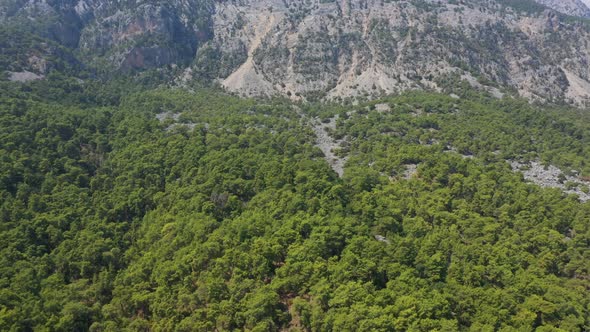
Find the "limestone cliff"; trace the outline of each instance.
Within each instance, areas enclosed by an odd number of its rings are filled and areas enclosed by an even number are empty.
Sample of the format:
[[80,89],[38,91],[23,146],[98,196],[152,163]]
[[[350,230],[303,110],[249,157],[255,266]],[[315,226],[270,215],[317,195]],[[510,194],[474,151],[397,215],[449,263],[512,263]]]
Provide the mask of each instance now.
[[537,2],[555,10],[564,14],[575,16],[586,17],[590,17],[590,0],[536,0]]
[[[519,95],[534,101],[585,104],[590,100],[590,27],[586,21],[562,15],[530,0],[223,0],[124,1],[88,0],[10,0],[0,5],[0,22],[5,26],[19,24],[74,51],[82,62],[100,72],[128,72],[154,68],[164,70],[171,66],[186,69],[175,81],[184,83],[194,80],[219,83],[228,90],[245,95],[282,95],[297,99],[338,99],[352,97],[369,97],[411,89],[429,89],[443,91],[458,84],[468,84],[499,97],[506,93]],[[548,0],[539,0],[547,5],[560,10]],[[571,4],[581,4],[576,0],[567,0]]]
[[568,19],[548,10],[508,7],[499,2],[483,1],[393,1],[371,0],[341,1],[293,1],[267,0],[257,1],[223,2],[217,5],[213,21],[214,36],[206,46],[221,50],[221,58],[240,58],[242,62],[235,63],[230,74],[220,73],[220,83],[229,90],[248,95],[259,94],[281,94],[293,97],[319,97],[331,99],[355,96],[368,96],[423,88],[441,90],[452,81],[463,79],[472,85],[482,87],[497,95],[501,94],[500,90],[511,90],[532,100],[586,103],[590,98],[589,31],[586,25]]

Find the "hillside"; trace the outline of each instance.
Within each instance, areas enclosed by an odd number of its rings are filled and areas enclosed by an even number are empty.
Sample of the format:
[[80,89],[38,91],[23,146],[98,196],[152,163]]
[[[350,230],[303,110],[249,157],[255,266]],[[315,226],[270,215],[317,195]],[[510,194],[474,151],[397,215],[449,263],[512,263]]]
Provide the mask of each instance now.
[[[72,51],[89,72],[108,77],[116,73],[126,74],[149,69],[164,71],[175,84],[190,85],[194,82],[217,83],[229,90],[245,96],[283,95],[296,100],[339,100],[349,98],[375,97],[415,89],[448,92],[465,82],[498,96],[505,94],[522,96],[532,101],[585,105],[590,97],[590,45],[590,30],[586,21],[561,15],[531,1],[485,1],[481,0],[411,1],[358,0],[350,1],[328,1],[278,0],[135,2],[83,1],[78,2],[61,0],[49,3],[30,1],[5,2],[0,9],[0,19],[4,28],[10,27],[49,39]],[[39,61],[46,62],[46,54],[31,51],[23,66],[8,70],[19,73],[26,71],[44,77],[48,67],[38,67]],[[562,11],[555,3],[542,2]]]
[[590,273],[589,132],[590,115],[580,110],[539,108],[520,100],[501,100],[466,89],[460,99],[438,94],[412,93],[356,106],[302,104],[296,107],[284,100],[237,99],[215,91],[149,90],[127,83],[95,84],[53,77],[26,83],[0,83],[0,331],[224,331],[235,330],[260,331],[513,331],[587,331],[590,327]]
[[8,0],[0,3],[0,331],[95,332],[207,331],[296,332],[327,331],[463,331],[590,332],[590,47],[590,27],[577,1],[539,3],[528,0],[320,0],[120,0]]
[[586,17],[590,17],[590,1],[586,0],[535,0],[539,3],[562,13],[573,16]]
[[[564,18],[547,11],[530,11],[526,12],[492,3],[443,4],[420,2],[393,2],[371,1],[351,2],[344,6],[337,2],[314,3],[310,5],[292,3],[287,6],[278,1],[265,3],[264,10],[251,4],[219,6],[214,20],[216,33],[211,48],[222,50],[222,59],[244,58],[244,49],[250,49],[252,44],[258,47],[261,31],[272,31],[263,36],[263,41],[247,69],[243,65],[235,67],[235,72],[244,77],[255,74],[258,79],[246,79],[247,85],[226,80],[221,82],[228,90],[247,95],[280,93],[284,95],[334,99],[358,96],[373,96],[415,89],[428,89],[443,91],[463,80],[477,87],[483,82],[484,90],[514,93],[532,100],[583,103],[587,101],[590,88],[587,61],[589,53],[588,45],[578,41],[588,39],[588,29],[580,23],[565,23]],[[257,27],[252,31],[237,29],[227,22],[244,20],[243,27]]]

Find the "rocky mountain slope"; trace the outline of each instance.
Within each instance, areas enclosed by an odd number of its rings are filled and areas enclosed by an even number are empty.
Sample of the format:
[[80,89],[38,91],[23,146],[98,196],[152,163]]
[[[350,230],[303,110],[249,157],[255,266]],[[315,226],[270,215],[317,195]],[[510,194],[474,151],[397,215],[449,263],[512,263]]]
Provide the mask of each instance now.
[[535,0],[539,3],[560,12],[568,15],[584,17],[590,17],[590,1],[586,0]]
[[15,26],[19,29],[24,29],[78,51],[80,58],[92,66],[125,71],[165,66],[170,64],[187,65],[193,58],[200,45],[212,36],[211,25],[211,16],[214,10],[213,1],[188,0],[178,1],[136,1],[74,0],[43,1],[31,0],[25,1],[11,0],[0,5],[0,21],[3,27]]
[[[195,80],[219,83],[228,90],[244,95],[282,95],[297,99],[340,99],[350,97],[369,97],[411,89],[429,89],[441,91],[464,84],[487,90],[497,96],[507,93],[517,94],[534,101],[567,102],[582,105],[590,101],[590,28],[584,20],[563,16],[532,1],[482,0],[409,1],[375,0],[259,0],[199,1],[195,0],[115,2],[101,0],[13,1],[1,5],[0,18],[3,26],[26,25],[33,33],[56,41],[60,44],[76,51],[81,62],[104,73],[137,71],[152,68],[185,68],[176,81],[185,83]],[[556,3],[542,2],[550,6]]]
[[[227,89],[248,95],[279,93],[294,96],[318,96],[330,99],[343,97],[393,93],[408,89],[425,88],[440,90],[458,80],[464,80],[474,86],[479,86],[478,82],[516,90],[520,95],[534,100],[553,101],[566,100],[578,103],[587,102],[590,92],[588,62],[590,51],[587,43],[580,44],[579,40],[588,40],[588,29],[580,23],[565,23],[564,18],[550,11],[524,12],[492,2],[461,3],[450,1],[446,3],[406,1],[388,2],[379,1],[331,2],[306,4],[301,2],[284,3],[277,1],[218,4],[214,19],[214,38],[204,46],[222,53],[221,59],[243,59],[243,61],[228,61],[224,68],[234,65],[231,75],[220,71],[221,82]],[[227,22],[243,22],[238,27]]]

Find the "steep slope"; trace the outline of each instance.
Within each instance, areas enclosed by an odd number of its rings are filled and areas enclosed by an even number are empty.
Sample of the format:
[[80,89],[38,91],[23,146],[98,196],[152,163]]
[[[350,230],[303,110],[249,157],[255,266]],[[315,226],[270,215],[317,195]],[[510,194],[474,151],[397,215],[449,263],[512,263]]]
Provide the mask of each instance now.
[[587,0],[536,0],[537,2],[555,10],[562,13],[573,16],[590,17],[590,2]]
[[[524,12],[492,2],[475,2],[462,4],[408,1],[388,2],[377,1],[315,2],[309,4],[299,1],[286,2],[269,0],[218,4],[214,22],[214,37],[208,44],[222,52],[226,58],[237,57],[247,48],[249,55],[244,64],[256,72],[256,78],[243,76],[245,83],[229,84],[227,78],[222,84],[230,90],[249,95],[256,90],[284,95],[334,99],[359,96],[369,96],[422,88],[441,90],[467,76],[472,84],[478,81],[516,91],[522,96],[538,101],[567,101],[581,104],[588,101],[590,91],[576,88],[588,82],[589,73],[587,63],[590,52],[588,44],[578,42],[589,38],[588,29],[581,23],[568,23],[561,17],[550,11],[534,11]],[[254,7],[258,14],[275,17],[273,32],[264,35],[262,41],[253,42],[249,29],[262,30],[267,21],[251,13]],[[242,75],[243,68],[239,63],[230,76]],[[236,28],[235,21],[242,21],[241,28]],[[226,44],[244,46],[224,48]]]
[[[532,1],[483,0],[445,1],[406,0],[402,1],[367,0],[253,0],[203,1],[191,0],[124,2],[96,1],[65,1],[39,2],[30,0],[6,2],[0,5],[0,22],[5,26],[25,27],[33,33],[53,40],[75,52],[84,64],[107,77],[116,72],[128,72],[155,68],[172,72],[178,67],[182,68],[181,81],[218,82],[229,91],[248,96],[284,95],[296,99],[319,99],[338,100],[347,98],[372,97],[414,89],[453,92],[456,87],[466,84],[492,92],[497,96],[508,93],[543,102],[566,102],[584,106],[590,99],[587,87],[590,80],[590,29],[584,20],[564,16]],[[571,6],[585,6],[570,0]]]
[[275,26],[278,19],[276,14],[263,12],[261,13],[251,13],[253,18],[259,24],[248,26],[252,31],[248,32],[249,38],[248,56],[245,62],[235,71],[222,82],[223,86],[231,90],[239,91],[249,95],[257,95],[268,94],[273,89],[270,83],[256,71],[254,59],[254,53],[260,46],[263,40]]
[[116,2],[103,0],[89,1],[58,0],[49,2],[43,1],[28,0],[26,1],[9,1],[0,5],[0,23],[4,26],[15,26],[26,29],[43,37],[54,40],[69,48],[77,49],[82,59],[89,64],[107,71],[153,68],[173,64],[186,64],[191,61],[199,45],[212,35],[210,17],[213,10],[213,0],[200,1],[192,0],[166,1],[124,1]]

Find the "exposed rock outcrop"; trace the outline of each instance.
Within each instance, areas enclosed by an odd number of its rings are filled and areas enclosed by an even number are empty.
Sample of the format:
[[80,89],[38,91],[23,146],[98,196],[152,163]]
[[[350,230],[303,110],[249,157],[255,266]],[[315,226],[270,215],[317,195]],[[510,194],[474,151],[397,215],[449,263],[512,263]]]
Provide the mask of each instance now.
[[91,65],[100,63],[103,69],[122,70],[154,68],[170,64],[182,64],[187,65],[192,61],[199,46],[212,37],[212,15],[214,11],[213,0],[140,1],[134,2],[127,2],[100,0],[70,0],[44,1],[29,0],[12,4],[0,5],[0,23],[11,24],[27,24],[29,30],[35,31],[44,37],[57,41],[67,47],[79,49],[83,59]]
[[[283,95],[296,99],[317,99],[338,100],[342,98],[368,97],[414,89],[450,90],[465,83],[501,98],[506,93],[516,93],[533,101],[566,102],[582,105],[590,102],[590,29],[587,24],[530,2],[463,0],[392,1],[374,0],[188,0],[119,2],[101,0],[65,0],[47,1],[26,0],[0,6],[0,23],[20,24],[27,22],[43,35],[78,51],[84,63],[105,72],[142,70],[152,68],[183,67],[181,83],[193,80],[216,81],[230,91],[249,96]],[[559,10],[557,4],[584,8],[580,0],[556,1],[538,0]]]
[[589,183],[575,176],[565,174],[558,168],[552,165],[545,166],[537,161],[533,161],[527,164],[524,164],[517,161],[510,161],[513,170],[522,172],[525,179],[534,183],[542,187],[557,188],[568,194],[576,194],[582,202],[590,201]]
[[330,136],[330,131],[336,130],[336,121],[338,120],[338,116],[329,119],[328,123],[323,123],[317,118],[312,120],[312,128],[316,136],[316,145],[322,151],[327,162],[337,174],[341,177],[344,175],[344,167],[348,158],[346,157],[341,157],[336,154],[336,150],[340,148],[344,140],[334,138]]
[[534,0],[537,2],[564,14],[575,16],[586,17],[590,17],[590,0]]
[[42,79],[44,77],[43,76],[27,71],[24,71],[20,72],[8,72],[9,74],[9,78],[7,78],[11,81],[18,82],[24,82]]
[[[506,90],[516,91],[522,96],[536,101],[569,102],[581,105],[590,100],[584,90],[590,76],[588,63],[590,47],[584,40],[590,40],[589,30],[581,24],[567,23],[564,18],[551,11],[522,12],[491,2],[428,2],[363,0],[351,1],[305,1],[246,0],[218,3],[214,20],[214,37],[207,44],[221,52],[223,58],[243,58],[243,62],[234,65],[230,74],[220,76],[220,81],[228,90],[247,95],[265,95],[280,94],[295,97],[334,99],[395,93],[403,90],[427,88],[440,91],[453,81],[463,81],[501,98]],[[243,45],[247,52],[246,58],[242,49],[234,46],[225,49],[222,45]]]

